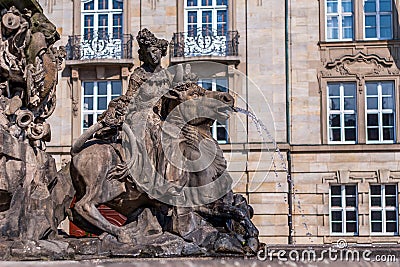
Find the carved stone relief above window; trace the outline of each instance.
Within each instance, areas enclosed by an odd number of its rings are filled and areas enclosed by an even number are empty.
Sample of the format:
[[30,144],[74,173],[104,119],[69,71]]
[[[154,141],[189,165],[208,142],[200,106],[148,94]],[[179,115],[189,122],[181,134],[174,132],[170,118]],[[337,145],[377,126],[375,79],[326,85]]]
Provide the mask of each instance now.
[[355,77],[358,81],[361,89],[364,82],[366,76],[383,76],[399,75],[400,71],[399,70],[394,63],[392,59],[389,60],[381,57],[375,54],[364,54],[363,52],[359,52],[354,55],[346,55],[342,57],[326,63],[323,70],[320,71],[318,77],[319,79],[324,78],[341,77],[345,76],[351,76]]

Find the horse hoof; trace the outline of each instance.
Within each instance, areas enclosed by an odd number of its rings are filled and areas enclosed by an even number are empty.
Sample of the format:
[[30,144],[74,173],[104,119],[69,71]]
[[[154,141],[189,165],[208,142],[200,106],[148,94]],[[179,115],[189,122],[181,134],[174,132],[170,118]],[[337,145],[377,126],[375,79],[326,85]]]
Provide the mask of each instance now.
[[259,246],[259,242],[257,238],[253,237],[248,239],[247,240],[246,245],[250,248],[253,253],[257,253],[258,251]]

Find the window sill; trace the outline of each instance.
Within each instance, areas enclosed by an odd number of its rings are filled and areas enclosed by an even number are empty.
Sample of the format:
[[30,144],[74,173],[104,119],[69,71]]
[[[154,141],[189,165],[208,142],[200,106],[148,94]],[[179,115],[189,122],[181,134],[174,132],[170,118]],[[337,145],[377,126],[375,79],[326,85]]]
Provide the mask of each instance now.
[[397,44],[400,40],[396,39],[387,39],[383,40],[373,39],[369,39],[367,40],[349,40],[321,41],[317,44],[321,47],[319,48],[340,47],[348,47],[369,46],[378,46],[376,47],[382,46],[393,45]]

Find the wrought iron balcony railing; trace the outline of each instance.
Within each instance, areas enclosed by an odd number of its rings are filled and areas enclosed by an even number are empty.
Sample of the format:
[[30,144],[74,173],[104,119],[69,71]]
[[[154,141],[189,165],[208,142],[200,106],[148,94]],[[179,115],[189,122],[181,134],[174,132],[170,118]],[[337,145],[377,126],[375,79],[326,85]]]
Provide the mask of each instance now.
[[229,31],[222,33],[218,30],[200,28],[187,32],[182,32],[174,33],[172,42],[171,43],[171,55],[174,57],[184,57],[207,56],[238,56],[239,35],[237,31]]
[[79,60],[102,59],[132,59],[132,50],[133,36],[130,34],[124,34],[119,38],[115,38],[111,35],[107,34],[94,33],[93,35],[87,36],[79,35],[69,36],[69,39],[67,47],[67,60]]

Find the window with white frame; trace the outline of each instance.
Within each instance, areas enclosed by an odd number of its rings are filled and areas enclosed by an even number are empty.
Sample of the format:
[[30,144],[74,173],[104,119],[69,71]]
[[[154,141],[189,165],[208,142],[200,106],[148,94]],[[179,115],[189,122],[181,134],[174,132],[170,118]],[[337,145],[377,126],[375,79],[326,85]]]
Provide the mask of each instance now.
[[357,139],[357,115],[356,83],[352,82],[341,83],[339,82],[331,82],[327,84],[328,108],[329,108],[328,115],[328,125],[329,143],[355,143]]
[[123,0],[82,0],[82,8],[81,12],[82,16],[82,33],[83,37],[87,40],[96,37],[100,39],[106,39],[110,38],[115,39],[121,39],[123,32],[122,28],[123,22]]
[[193,37],[198,35],[198,31],[199,29],[204,36],[212,34],[215,30],[218,36],[224,36],[227,34],[228,26],[228,0],[185,0],[185,30],[189,36]]
[[392,12],[392,0],[364,0],[364,35],[366,39],[392,39],[392,25],[393,21]]
[[394,86],[394,82],[390,81],[385,82],[366,82],[366,118],[367,142],[393,143],[395,139],[395,109]]
[[353,0],[327,0],[325,9],[326,11],[326,40],[352,40],[354,32],[353,24],[354,26],[353,5]]
[[330,185],[330,226],[332,234],[343,234],[358,235],[358,212],[357,208],[358,204],[357,193],[357,189],[356,185]]
[[398,235],[398,214],[397,185],[393,184],[389,184],[385,185],[370,185],[370,214],[371,234],[379,234]]
[[112,81],[86,81],[82,83],[82,108],[82,132],[94,124],[97,120],[98,116],[102,114],[108,107],[108,103],[113,99],[121,95],[122,93],[122,83],[118,80]]
[[[228,82],[227,78],[213,78],[211,79],[200,79],[198,82],[199,85],[208,90],[223,92],[228,92]],[[228,125],[227,121],[223,122],[221,122],[215,121],[210,130],[214,139],[218,141],[218,143],[227,143],[228,139],[228,134],[227,129]]]

